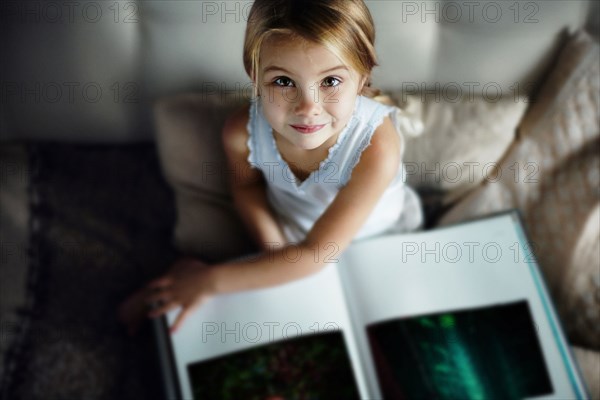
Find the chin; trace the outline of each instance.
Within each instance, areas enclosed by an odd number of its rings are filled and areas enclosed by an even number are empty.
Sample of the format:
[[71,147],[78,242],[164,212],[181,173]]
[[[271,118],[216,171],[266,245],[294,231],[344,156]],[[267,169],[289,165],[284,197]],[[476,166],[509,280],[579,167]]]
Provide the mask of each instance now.
[[298,147],[302,149],[303,150],[313,150],[318,148],[324,143],[320,141],[319,142],[309,141],[299,141],[294,144]]

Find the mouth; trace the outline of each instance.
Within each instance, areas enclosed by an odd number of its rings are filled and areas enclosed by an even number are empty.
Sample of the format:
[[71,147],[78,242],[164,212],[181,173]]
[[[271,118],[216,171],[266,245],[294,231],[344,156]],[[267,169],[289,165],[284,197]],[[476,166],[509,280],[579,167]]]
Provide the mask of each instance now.
[[316,132],[322,129],[327,124],[323,124],[319,125],[289,125],[297,131],[304,134],[308,134]]

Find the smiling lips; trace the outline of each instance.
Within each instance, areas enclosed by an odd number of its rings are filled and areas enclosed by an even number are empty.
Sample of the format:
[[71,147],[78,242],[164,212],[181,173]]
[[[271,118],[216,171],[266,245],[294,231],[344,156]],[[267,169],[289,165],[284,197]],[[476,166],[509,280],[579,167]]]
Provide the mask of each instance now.
[[323,125],[289,125],[293,128],[299,132],[304,134],[308,134],[316,132],[322,129],[325,125],[326,124],[321,124]]

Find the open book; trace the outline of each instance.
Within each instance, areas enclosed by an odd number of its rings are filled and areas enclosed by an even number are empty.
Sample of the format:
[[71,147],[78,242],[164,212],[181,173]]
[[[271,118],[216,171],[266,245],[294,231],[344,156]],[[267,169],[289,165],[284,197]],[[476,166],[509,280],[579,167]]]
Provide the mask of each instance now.
[[172,337],[166,332],[166,324],[172,325],[178,309],[157,320],[155,324],[168,398],[198,399],[211,398],[250,398],[273,399],[287,398],[402,399],[583,399],[589,397],[572,356],[541,275],[528,244],[517,212],[513,211],[453,226],[425,232],[377,237],[352,243],[342,256],[322,253],[319,257],[330,257],[330,263],[318,274],[278,287],[219,296],[204,305]]

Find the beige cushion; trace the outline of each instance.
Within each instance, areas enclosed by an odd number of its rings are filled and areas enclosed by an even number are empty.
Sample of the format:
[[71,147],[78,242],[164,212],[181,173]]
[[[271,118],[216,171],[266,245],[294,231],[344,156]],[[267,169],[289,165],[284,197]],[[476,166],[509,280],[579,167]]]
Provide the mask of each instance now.
[[[587,342],[588,336],[600,337],[600,216],[600,203],[596,203],[595,207],[590,211],[580,231],[575,239],[573,250],[560,286],[557,299],[561,314],[566,318],[566,324],[570,329],[574,340],[580,342]],[[577,337],[580,333],[584,333],[581,337]],[[600,381],[600,374],[596,375]]]
[[177,217],[174,235],[175,244],[182,252],[199,255],[207,261],[219,261],[254,251],[254,245],[234,207],[228,187],[228,171],[220,133],[226,118],[240,103],[235,99],[196,94],[183,94],[163,99],[157,102],[154,108],[157,134],[157,144],[162,167],[166,178],[175,192]]
[[493,169],[516,137],[516,129],[528,105],[526,97],[503,97],[497,99],[491,96],[471,96],[466,92],[454,94],[443,92],[435,94],[412,95],[404,96],[398,92],[390,94],[399,107],[409,109],[412,114],[422,119],[424,127],[422,135],[406,135],[406,149],[404,157],[408,184],[417,188],[425,188],[447,192],[445,199],[450,203],[468,191],[480,185],[483,180],[489,178],[494,179]]
[[[590,250],[590,243],[600,240],[597,229],[588,228],[589,224],[599,223],[595,213],[600,201],[600,156],[597,149],[600,144],[599,119],[600,99],[599,46],[584,32],[579,32],[573,36],[559,56],[558,61],[520,127],[520,138],[511,148],[499,167],[500,178],[494,182],[487,182],[479,189],[466,197],[441,220],[442,225],[493,212],[514,207],[521,210],[536,255],[568,335],[572,342],[600,350],[600,324],[598,286],[598,259],[586,255]],[[581,248],[586,254],[578,254]]]
[[600,352],[575,346],[571,346],[572,353],[578,365],[590,395],[589,399],[600,399]]

